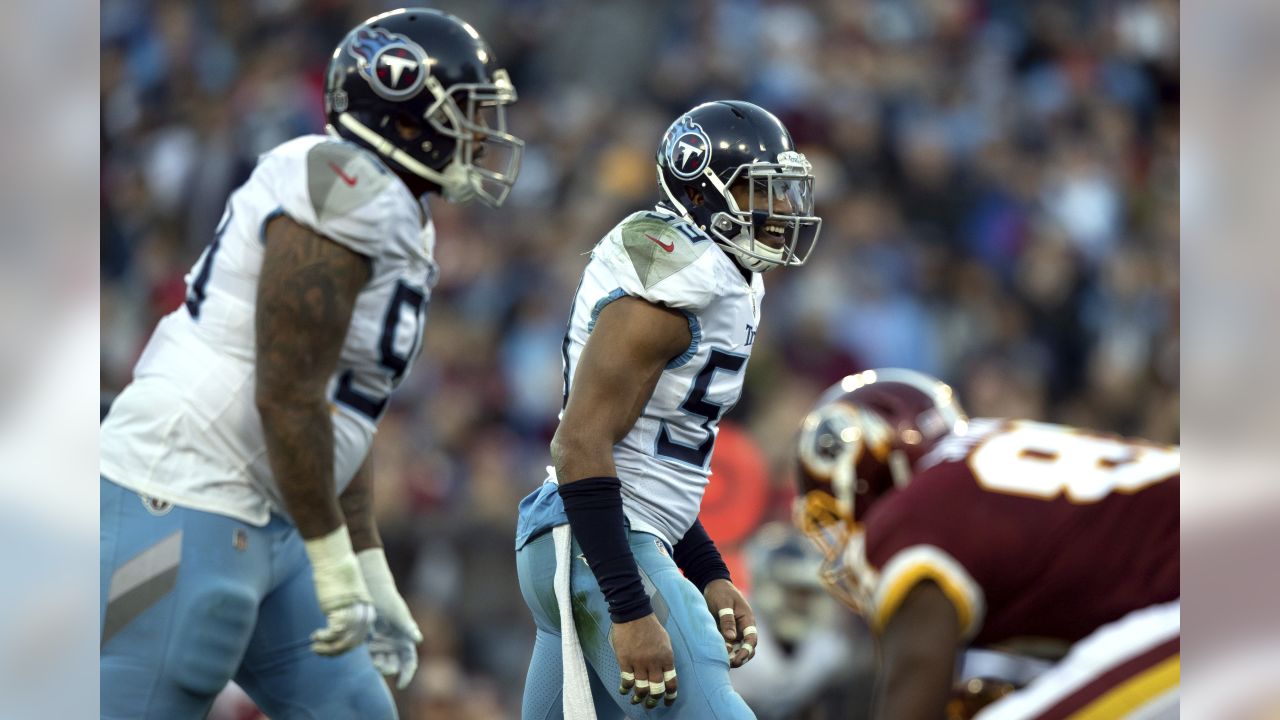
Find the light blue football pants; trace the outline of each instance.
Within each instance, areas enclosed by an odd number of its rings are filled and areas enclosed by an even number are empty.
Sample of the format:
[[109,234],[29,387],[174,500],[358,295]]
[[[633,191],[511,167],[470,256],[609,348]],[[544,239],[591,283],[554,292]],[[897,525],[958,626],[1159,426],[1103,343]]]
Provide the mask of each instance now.
[[[669,548],[651,533],[630,532],[631,547],[656,614],[671,639],[678,676],[678,698],[672,706],[645,710],[643,704],[630,704],[630,696],[619,694],[620,671],[610,640],[611,622],[605,600],[575,541],[572,550],[571,584],[576,627],[587,664],[597,719],[642,718],[692,720],[737,720],[756,717],[730,685],[728,657],[723,639],[701,593],[684,576],[671,559]],[[522,594],[536,621],[536,641],[524,689],[522,720],[562,719],[562,654],[559,612],[553,586],[555,570],[555,551],[552,533],[547,531],[517,551],[517,567]]]
[[397,713],[389,691],[363,645],[335,658],[320,657],[310,650],[309,634],[327,623],[314,594],[310,564],[296,528],[278,516],[261,529],[221,515],[173,506],[147,506],[141,496],[103,478],[100,483],[100,649],[101,718],[115,720],[181,720],[203,718],[217,693],[233,678],[273,720],[336,718],[394,719]]

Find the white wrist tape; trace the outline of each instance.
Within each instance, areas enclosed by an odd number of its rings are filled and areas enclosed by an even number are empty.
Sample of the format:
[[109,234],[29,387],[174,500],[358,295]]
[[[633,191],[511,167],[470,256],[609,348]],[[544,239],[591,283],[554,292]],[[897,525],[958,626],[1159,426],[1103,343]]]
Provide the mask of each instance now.
[[379,547],[359,551],[356,555],[362,575],[371,593],[376,594],[382,591],[397,593],[396,586],[383,549]]
[[398,628],[405,633],[416,643],[422,642],[422,635],[406,603],[400,594],[382,548],[371,548],[360,551],[356,556],[358,563],[379,618]]
[[311,563],[318,601],[322,610],[327,611],[358,602],[371,603],[370,595],[353,550],[347,527],[343,524],[329,534],[305,541],[304,546]]

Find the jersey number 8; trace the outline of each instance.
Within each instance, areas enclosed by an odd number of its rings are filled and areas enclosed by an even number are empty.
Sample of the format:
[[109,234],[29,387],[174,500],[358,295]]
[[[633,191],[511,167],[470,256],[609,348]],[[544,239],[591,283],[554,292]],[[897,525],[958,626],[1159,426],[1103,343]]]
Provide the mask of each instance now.
[[1178,473],[1180,468],[1180,453],[1173,447],[1142,444],[1050,425],[1024,424],[994,435],[984,441],[973,451],[969,463],[976,480],[987,490],[1051,500],[1063,494],[1072,502],[1086,504],[1100,501],[1112,492],[1134,493]]

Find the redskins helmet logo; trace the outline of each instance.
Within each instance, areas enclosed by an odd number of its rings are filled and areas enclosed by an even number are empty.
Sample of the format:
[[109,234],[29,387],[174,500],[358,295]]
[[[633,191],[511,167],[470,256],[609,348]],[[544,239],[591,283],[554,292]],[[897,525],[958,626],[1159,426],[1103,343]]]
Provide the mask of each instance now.
[[359,71],[376,94],[389,100],[398,101],[412,97],[423,88],[432,61],[420,45],[403,35],[390,33],[380,28],[363,28],[354,33],[347,49],[357,61]]
[[711,157],[711,144],[708,136],[702,128],[688,116],[683,116],[670,128],[664,140],[663,151],[667,168],[679,179],[688,181],[696,178],[703,173],[709,165]]

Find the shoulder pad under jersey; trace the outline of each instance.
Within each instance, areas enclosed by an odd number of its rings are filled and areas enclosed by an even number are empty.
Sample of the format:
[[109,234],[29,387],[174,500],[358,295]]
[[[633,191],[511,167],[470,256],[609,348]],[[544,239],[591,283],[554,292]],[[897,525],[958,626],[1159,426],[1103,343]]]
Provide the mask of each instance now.
[[715,295],[717,283],[713,242],[704,234],[682,219],[647,211],[633,214],[620,223],[598,247],[595,254],[606,262],[612,269],[621,289],[630,294],[652,302],[678,308],[695,309],[706,306]]
[[417,211],[407,193],[397,194],[392,184],[399,181],[380,161],[367,151],[351,143],[337,140],[325,140],[296,150],[288,142],[267,156],[278,164],[276,193],[280,200],[282,210],[296,221],[358,253],[370,257],[379,256],[383,246],[394,234],[388,230],[396,221],[412,222]]

